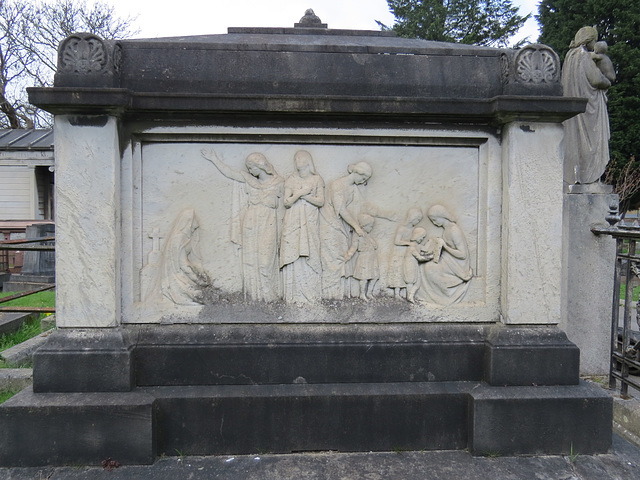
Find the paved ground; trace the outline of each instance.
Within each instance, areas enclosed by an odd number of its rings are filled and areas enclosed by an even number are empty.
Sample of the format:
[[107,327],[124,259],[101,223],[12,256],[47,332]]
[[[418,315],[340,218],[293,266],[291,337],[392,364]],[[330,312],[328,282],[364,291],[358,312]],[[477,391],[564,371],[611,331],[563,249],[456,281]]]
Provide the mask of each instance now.
[[612,451],[608,454],[571,458],[559,456],[474,458],[463,451],[380,453],[320,453],[252,456],[168,457],[160,459],[152,466],[121,466],[111,471],[98,467],[20,468],[0,469],[0,480],[37,480],[118,479],[189,480],[212,479],[239,480],[450,480],[462,479],[471,480],[640,480],[640,450],[614,434]]

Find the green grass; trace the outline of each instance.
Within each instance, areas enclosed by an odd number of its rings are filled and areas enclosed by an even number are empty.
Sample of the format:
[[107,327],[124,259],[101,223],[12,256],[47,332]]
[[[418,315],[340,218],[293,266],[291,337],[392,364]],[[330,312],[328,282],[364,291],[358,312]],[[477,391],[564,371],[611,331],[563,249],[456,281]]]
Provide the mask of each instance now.
[[[13,300],[0,304],[0,306],[18,306],[41,307],[55,307],[55,290],[50,290],[41,292],[24,297]],[[13,295],[17,292],[0,292],[0,298]]]
[[39,315],[38,318],[31,319],[23,323],[17,331],[11,333],[5,334],[0,337],[0,352],[19,344],[42,333]]
[[7,400],[19,392],[14,390],[9,390],[7,391],[0,391],[0,404],[4,403]]
[[[0,336],[0,352],[19,344],[42,333],[40,320],[45,314],[41,314],[23,323],[17,331],[7,334]],[[41,292],[0,304],[0,306],[16,306],[39,307],[55,307],[55,290]],[[13,367],[0,359],[0,368],[8,368]],[[15,292],[0,292],[0,298],[15,294]]]
[[[633,288],[633,294],[632,301],[633,301],[637,302],[640,296],[640,286],[637,286]],[[624,300],[626,297],[626,285],[622,284],[620,286],[620,300]]]

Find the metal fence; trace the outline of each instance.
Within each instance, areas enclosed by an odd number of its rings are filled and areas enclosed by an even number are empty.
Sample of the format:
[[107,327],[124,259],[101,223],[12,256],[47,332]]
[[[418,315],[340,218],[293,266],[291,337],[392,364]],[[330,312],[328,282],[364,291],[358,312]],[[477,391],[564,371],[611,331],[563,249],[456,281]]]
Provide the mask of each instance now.
[[640,331],[640,302],[634,300],[634,288],[640,286],[640,226],[636,220],[632,225],[619,220],[617,205],[612,205],[607,217],[608,227],[595,227],[591,230],[596,234],[604,234],[612,236],[616,241],[616,253],[611,322],[611,354],[609,376],[609,388],[615,389],[619,380],[621,395],[626,396],[630,387],[640,390]]
[[[9,251],[14,251],[19,249],[21,251],[55,251],[55,245],[24,245],[27,244],[34,244],[44,242],[51,242],[55,241],[55,237],[39,237],[41,238],[0,241],[0,266],[2,266],[2,260],[6,258],[7,263],[6,268],[9,268],[8,260]],[[5,312],[12,312],[55,313],[55,308],[44,307],[0,306],[0,313]],[[50,290],[55,288],[55,284],[49,284],[31,291],[21,292],[6,297],[0,298],[0,305],[7,302],[43,291]]]

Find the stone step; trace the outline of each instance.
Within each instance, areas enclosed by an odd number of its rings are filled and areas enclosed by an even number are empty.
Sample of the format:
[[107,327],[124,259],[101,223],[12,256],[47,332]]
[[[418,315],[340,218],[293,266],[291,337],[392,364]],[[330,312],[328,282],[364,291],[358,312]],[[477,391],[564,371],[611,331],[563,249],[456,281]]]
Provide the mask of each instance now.
[[33,373],[32,369],[26,368],[0,368],[0,391],[19,391],[32,384],[32,379]]
[[42,333],[15,346],[1,352],[0,353],[0,357],[9,364],[14,365],[19,365],[30,360],[34,352],[46,342],[47,338],[54,330],[50,330]]
[[0,406],[0,466],[62,465],[75,463],[96,465],[109,456],[123,463],[152,463],[157,455],[193,455],[283,453],[307,451],[370,451],[468,449],[475,455],[602,453],[610,448],[612,435],[612,399],[599,388],[582,382],[573,386],[533,387],[492,387],[483,382],[404,382],[377,384],[370,383],[266,385],[237,385],[174,387],[141,387],[129,392],[107,393],[59,393],[35,394],[28,388]]
[[37,314],[29,313],[0,313],[0,336],[12,333],[18,330],[23,323],[31,318]]
[[170,455],[177,451],[200,455],[272,452],[285,453],[300,451],[372,451],[468,449],[474,454],[485,455],[492,452],[503,455],[543,453],[552,454],[568,454],[572,450],[586,453],[605,452],[610,446],[612,400],[597,387],[583,383],[576,386],[541,387],[490,387],[484,383],[464,382],[423,383],[407,382],[380,384],[272,385],[200,387],[156,387],[142,390],[155,398],[158,446],[158,453]]
[[3,283],[3,292],[22,292],[39,289],[48,286],[53,282],[46,282],[44,283],[38,282],[18,281],[10,280]]
[[34,394],[31,388],[27,388],[0,405],[0,465],[8,466],[81,465],[98,465],[109,456],[124,464],[149,464],[156,460],[152,409],[154,398],[140,392],[65,394]]

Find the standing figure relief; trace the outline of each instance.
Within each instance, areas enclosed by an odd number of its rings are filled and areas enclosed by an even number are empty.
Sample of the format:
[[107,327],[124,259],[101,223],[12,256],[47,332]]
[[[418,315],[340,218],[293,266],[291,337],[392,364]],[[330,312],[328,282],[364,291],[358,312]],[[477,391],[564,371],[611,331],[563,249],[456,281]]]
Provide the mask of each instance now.
[[375,224],[375,218],[367,214],[359,214],[358,221],[365,235],[360,236],[354,231],[352,235],[351,245],[345,257],[345,261],[349,261],[357,253],[352,277],[359,281],[359,298],[365,301],[371,300],[373,291],[380,275],[377,250],[378,246],[374,238],[370,235]]
[[404,222],[397,227],[395,233],[387,273],[387,287],[393,288],[395,298],[400,298],[402,288],[407,290],[407,282],[405,281],[404,274],[405,253],[410,245],[412,240],[411,239],[414,228],[423,220],[423,214],[419,208],[413,207],[408,210]]
[[284,182],[284,203],[285,211],[280,242],[280,267],[282,271],[284,301],[289,302],[314,302],[322,297],[322,273],[319,226],[320,207],[325,204],[324,181],[316,172],[311,155],[305,151],[298,151],[294,156],[295,171]]
[[244,188],[240,196],[240,205],[232,207],[232,220],[232,241],[241,247],[243,288],[244,297],[256,301],[273,301],[282,298],[282,288],[280,276],[278,251],[282,218],[282,201],[284,193],[284,181],[262,153],[252,153],[244,160],[247,171],[235,170],[221,161],[213,150],[202,150],[202,156],[213,164],[223,175]]
[[325,198],[325,204],[321,210],[320,226],[322,265],[323,272],[322,279],[322,288],[323,298],[340,299],[350,296],[350,289],[349,278],[353,276],[353,263],[347,256],[352,240],[352,234],[362,237],[366,234],[357,220],[358,210],[357,206],[360,202],[358,186],[365,185],[372,175],[372,167],[365,161],[349,165],[346,175],[330,182],[327,186]]
[[[441,234],[428,238],[423,211],[416,207],[409,208],[402,221],[396,225],[393,238],[389,238],[389,227],[377,227],[377,217],[396,222],[400,215],[394,212],[389,213],[365,201],[361,192],[373,175],[372,165],[363,161],[349,165],[346,174],[326,184],[317,171],[311,153],[299,149],[293,156],[293,172],[283,179],[262,153],[252,153],[245,160],[245,169],[235,169],[223,162],[213,150],[201,150],[202,156],[213,164],[223,176],[233,181],[230,222],[231,231],[230,240],[240,248],[243,293],[246,300],[267,302],[283,300],[287,303],[307,304],[324,299],[342,299],[357,295],[364,301],[370,301],[379,282],[392,290],[395,298],[404,298],[408,301],[445,306],[460,302],[467,292],[472,275],[469,250],[465,236],[452,214],[442,205],[431,205],[426,214],[433,227],[441,230]],[[186,281],[201,287],[206,277],[204,273],[195,275]],[[204,272],[199,261],[189,260],[194,270]],[[184,253],[176,247],[176,256],[184,263]],[[188,248],[181,247],[188,255],[197,258]],[[385,255],[382,270],[379,255]]]

